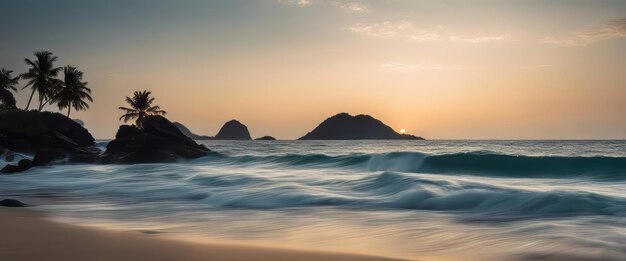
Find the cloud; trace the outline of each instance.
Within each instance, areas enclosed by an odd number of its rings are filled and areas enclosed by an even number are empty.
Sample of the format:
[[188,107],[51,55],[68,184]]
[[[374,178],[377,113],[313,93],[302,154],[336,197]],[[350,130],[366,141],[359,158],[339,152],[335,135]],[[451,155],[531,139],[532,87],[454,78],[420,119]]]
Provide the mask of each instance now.
[[332,1],[331,4],[341,9],[342,10],[347,13],[369,13],[371,12],[369,8],[365,5],[361,3],[356,2],[344,3],[336,1]]
[[405,21],[385,21],[380,23],[357,23],[344,29],[355,33],[372,37],[391,38],[400,38],[420,42],[443,41],[447,41],[469,43],[483,43],[510,40],[509,34],[491,35],[462,36],[441,26],[427,30],[419,29],[412,23]]
[[284,4],[288,4],[297,5],[301,7],[304,7],[309,5],[312,4],[312,0],[280,0],[279,2]]
[[442,70],[447,69],[462,68],[466,66],[455,64],[419,64],[392,62],[388,62],[386,63],[380,64],[376,67],[381,71],[391,73],[409,73],[422,70]]
[[596,28],[577,31],[571,36],[565,38],[551,37],[546,38],[540,41],[543,43],[555,44],[565,46],[584,47],[596,42],[607,40],[614,38],[626,37],[626,18],[614,20],[608,22],[601,26]]
[[317,4],[331,6],[338,9],[343,11],[346,13],[370,13],[371,11],[368,6],[362,3],[353,1],[353,2],[342,1],[336,0],[281,0],[278,2],[285,4],[297,5],[301,7],[305,7],[310,6],[313,4]]

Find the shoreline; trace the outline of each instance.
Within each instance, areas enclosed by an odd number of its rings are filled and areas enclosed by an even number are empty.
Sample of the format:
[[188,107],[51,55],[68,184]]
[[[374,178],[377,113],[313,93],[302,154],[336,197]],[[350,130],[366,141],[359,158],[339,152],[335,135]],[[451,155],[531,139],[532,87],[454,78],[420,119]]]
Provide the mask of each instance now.
[[112,231],[54,222],[46,218],[44,213],[30,209],[0,207],[0,229],[3,235],[0,239],[0,253],[9,260],[156,260],[203,260],[246,261],[250,260],[267,261],[293,260],[312,261],[320,260],[333,261],[400,261],[401,259],[343,253],[335,253],[300,250],[295,250],[213,243],[199,243],[172,239],[136,232],[128,232]]

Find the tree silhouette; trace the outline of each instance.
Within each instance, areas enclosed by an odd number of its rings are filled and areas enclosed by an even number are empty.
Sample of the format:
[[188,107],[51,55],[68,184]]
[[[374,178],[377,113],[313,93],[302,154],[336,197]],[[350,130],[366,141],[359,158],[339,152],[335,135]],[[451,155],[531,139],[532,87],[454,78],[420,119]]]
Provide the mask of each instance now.
[[64,70],[64,79],[58,87],[53,97],[49,100],[51,104],[56,103],[60,110],[67,108],[67,116],[70,116],[71,107],[78,111],[79,110],[85,110],[89,108],[89,104],[85,100],[92,102],[91,91],[87,86],[88,83],[82,81],[83,76],[83,72],[77,69],[76,67],[67,66],[63,68]]
[[3,68],[0,71],[0,102],[2,102],[3,106],[9,108],[16,108],[16,101],[13,95],[12,91],[15,92],[17,91],[16,85],[17,85],[20,77],[12,77],[11,75],[13,71],[7,70]]
[[30,66],[29,71],[21,75],[21,78],[28,80],[27,84],[22,88],[24,89],[30,86],[32,90],[26,109],[27,111],[36,90],[39,97],[39,110],[41,111],[44,105],[44,101],[53,97],[56,87],[60,85],[60,80],[56,79],[56,77],[61,69],[60,67],[54,67],[54,62],[56,62],[58,58],[48,51],[39,51],[34,53],[36,60],[32,61],[29,59],[25,59],[26,64]]
[[120,117],[120,120],[123,120],[125,122],[136,118],[136,127],[143,128],[141,123],[144,117],[148,115],[164,115],[167,113],[158,106],[151,106],[155,99],[156,98],[150,97],[151,92],[145,90],[143,91],[135,91],[132,98],[127,96],[125,100],[130,106],[130,108],[124,107],[119,107],[119,109],[124,111],[125,114]]

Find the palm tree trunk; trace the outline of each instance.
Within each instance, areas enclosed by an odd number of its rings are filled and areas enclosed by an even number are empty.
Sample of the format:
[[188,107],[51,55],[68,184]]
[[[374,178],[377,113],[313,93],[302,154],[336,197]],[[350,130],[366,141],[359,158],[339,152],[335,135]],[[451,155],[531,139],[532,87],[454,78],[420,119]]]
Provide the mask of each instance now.
[[44,104],[43,103],[43,99],[41,99],[40,102],[39,107],[39,111],[42,111]]
[[68,106],[68,109],[67,116],[69,119],[70,115],[71,106]]
[[44,101],[42,105],[41,103],[40,106],[39,110],[41,111],[42,110],[44,106],[48,104],[49,100],[46,99],[45,103]]
[[34,94],[35,90],[33,87],[33,91],[31,93],[27,106],[25,110],[28,110],[30,104]]

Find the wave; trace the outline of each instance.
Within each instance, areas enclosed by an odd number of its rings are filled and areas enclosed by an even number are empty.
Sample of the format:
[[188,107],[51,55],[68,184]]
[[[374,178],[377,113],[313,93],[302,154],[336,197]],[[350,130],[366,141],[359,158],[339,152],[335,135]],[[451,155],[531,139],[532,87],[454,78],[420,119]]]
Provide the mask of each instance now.
[[[120,205],[168,206],[193,211],[199,208],[219,209],[274,209],[320,207],[362,210],[411,210],[463,212],[483,218],[537,217],[591,215],[626,216],[626,198],[620,194],[593,187],[604,185],[597,182],[589,187],[583,186],[559,185],[542,188],[543,180],[530,180],[512,185],[491,180],[471,180],[452,177],[393,171],[371,172],[357,171],[344,175],[326,171],[312,171],[315,175],[300,175],[301,171],[289,172],[288,168],[275,168],[281,173],[273,173],[261,168],[257,164],[324,165],[344,166],[351,168],[389,168],[414,162],[405,158],[418,157],[424,166],[430,156],[411,153],[350,156],[326,156],[302,157],[295,155],[288,157],[276,156],[268,157],[232,157],[217,155],[206,158],[213,161],[210,167],[204,162],[177,164],[113,165],[105,167],[84,165],[69,165],[35,169],[28,175],[16,175],[3,177],[2,192],[7,195],[24,193],[31,194],[47,193],[63,195],[72,198],[94,198]],[[253,162],[254,166],[248,170],[232,163]],[[572,181],[578,184],[589,184],[584,180]],[[611,185],[619,188],[623,182]],[[395,165],[390,158],[399,159]],[[225,169],[215,163],[228,165]]]
[[364,169],[372,171],[392,171],[416,173],[449,174],[461,174],[487,176],[525,178],[556,178],[583,177],[607,180],[626,180],[626,157],[607,157],[601,156],[593,157],[555,156],[523,156],[499,154],[483,152],[458,153],[437,155],[432,155],[416,152],[392,152],[390,153],[366,154],[356,154],[333,156],[321,154],[309,154],[305,155],[295,154],[264,156],[248,156],[230,157],[222,155],[214,158],[228,161],[233,164],[278,164],[291,166],[316,167],[347,167]]
[[626,215],[626,199],[582,191],[563,190],[538,191],[503,187],[481,183],[463,182],[419,177],[418,175],[385,171],[379,174],[373,174],[357,180],[343,180],[339,182],[322,184],[321,183],[307,184],[274,183],[269,180],[254,180],[243,177],[232,177],[231,180],[237,180],[237,188],[232,188],[233,183],[224,183],[224,176],[194,180],[192,182],[201,181],[201,186],[214,187],[228,186],[230,190],[221,190],[201,198],[203,204],[221,208],[267,209],[324,206],[371,210],[396,209],[426,210],[433,211],[461,211],[479,214],[529,216],[548,216],[599,215],[619,216]]

